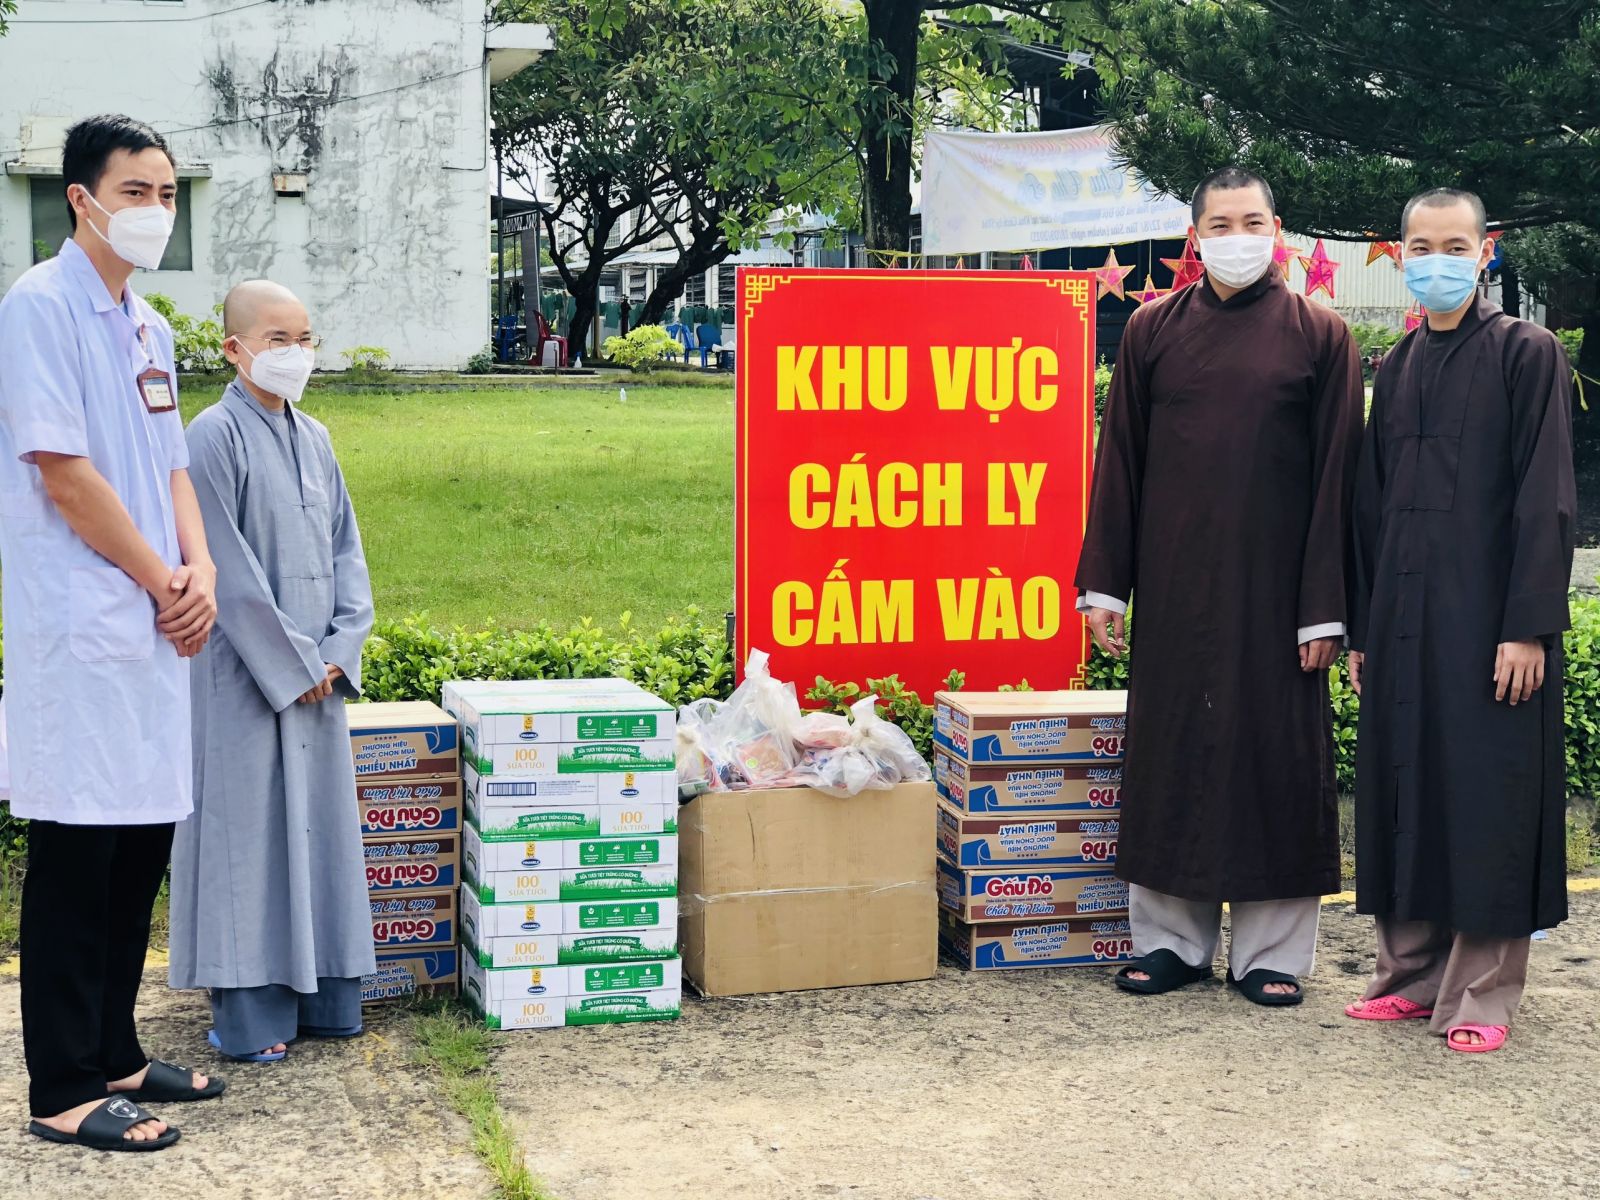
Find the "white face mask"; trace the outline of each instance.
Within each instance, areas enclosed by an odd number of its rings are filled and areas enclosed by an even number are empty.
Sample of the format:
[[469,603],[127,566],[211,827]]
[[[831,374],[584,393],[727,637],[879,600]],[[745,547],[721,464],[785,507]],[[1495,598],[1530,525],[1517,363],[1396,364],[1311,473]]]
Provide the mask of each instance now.
[[85,188],[85,194],[91,203],[108,217],[107,233],[102,234],[90,221],[90,228],[107,243],[116,255],[131,265],[152,270],[158,268],[175,225],[175,214],[162,205],[141,205],[122,209],[114,213],[109,212]]
[[1199,254],[1206,268],[1220,283],[1232,288],[1248,287],[1264,276],[1272,264],[1275,239],[1274,235],[1242,234],[1198,238]]
[[254,354],[239,341],[240,348],[251,357],[247,377],[264,391],[290,402],[297,402],[302,396],[314,367],[315,353],[296,344],[276,349],[270,348]]

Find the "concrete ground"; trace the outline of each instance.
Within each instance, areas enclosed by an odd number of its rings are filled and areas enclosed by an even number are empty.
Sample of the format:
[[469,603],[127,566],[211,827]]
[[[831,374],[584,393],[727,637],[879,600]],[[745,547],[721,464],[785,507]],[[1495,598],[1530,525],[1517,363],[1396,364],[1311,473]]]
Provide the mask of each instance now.
[[1342,905],[1325,908],[1320,963],[1301,1009],[1264,1011],[1214,983],[1164,998],[1123,997],[1099,970],[966,974],[947,967],[925,984],[691,1003],[678,1024],[507,1034],[495,1068],[532,1165],[561,1200],[768,1200],[838,1196],[872,1200],[1053,1200],[1058,1197],[1294,1197],[1510,1200],[1600,1196],[1600,893],[1573,896],[1574,919],[1534,948],[1531,984],[1509,1046],[1494,1056],[1455,1055],[1416,1025],[1357,1024],[1341,1015],[1373,967],[1371,922]]
[[[1491,1056],[1453,1055],[1416,1025],[1357,1025],[1340,1014],[1372,966],[1371,922],[1336,904],[1324,910],[1321,962],[1300,1010],[1262,1011],[1214,983],[1163,999],[1115,994],[1101,970],[967,974],[947,967],[925,984],[689,1003],[678,1023],[499,1034],[495,1066],[500,1095],[532,1166],[558,1200],[771,1200],[838,1196],[867,1200],[1054,1200],[1058,1197],[1257,1197],[1547,1199],[1600,1195],[1600,891],[1573,895],[1573,920],[1534,947],[1532,981],[1508,1049]],[[413,1063],[403,1015],[382,1014],[357,1042],[300,1045],[287,1065],[223,1065],[202,1045],[208,1014],[198,994],[168,992],[153,969],[141,1005],[152,1051],[229,1075],[230,1093],[219,1102],[163,1109],[186,1130],[183,1143],[156,1157],[97,1154],[41,1144],[21,1131],[26,1113],[15,974],[0,975],[0,1196],[50,1200],[241,1197],[245,1200],[489,1198],[493,1185],[471,1154],[468,1131],[440,1099],[434,1077]]]

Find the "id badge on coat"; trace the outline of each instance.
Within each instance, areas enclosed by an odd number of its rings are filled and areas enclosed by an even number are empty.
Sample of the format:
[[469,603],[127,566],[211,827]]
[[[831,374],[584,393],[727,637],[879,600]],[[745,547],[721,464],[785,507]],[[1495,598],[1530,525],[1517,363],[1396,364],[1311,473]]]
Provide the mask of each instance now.
[[161,413],[172,411],[177,407],[171,377],[165,372],[152,367],[138,375],[136,381],[142,400],[148,412]]

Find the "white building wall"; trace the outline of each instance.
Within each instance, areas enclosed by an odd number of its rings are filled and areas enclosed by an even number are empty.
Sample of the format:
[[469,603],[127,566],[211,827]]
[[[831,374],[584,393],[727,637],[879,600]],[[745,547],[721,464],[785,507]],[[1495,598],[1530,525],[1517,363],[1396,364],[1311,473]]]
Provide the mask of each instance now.
[[[234,282],[267,276],[299,292],[327,340],[323,358],[333,367],[340,351],[359,345],[384,346],[399,368],[457,368],[488,342],[488,203],[493,162],[488,155],[483,0],[369,0],[365,3],[288,0],[239,9],[238,0],[28,0],[0,42],[0,164],[40,153],[73,118],[104,111],[125,112],[164,131],[180,165],[209,164],[211,175],[192,182],[193,271],[138,272],[135,289],[170,294],[183,312],[206,314]],[[0,290],[10,285],[32,262],[28,177],[0,174]],[[274,171],[305,171],[309,183],[303,199],[275,195]],[[37,131],[32,147],[23,145],[30,125]]]

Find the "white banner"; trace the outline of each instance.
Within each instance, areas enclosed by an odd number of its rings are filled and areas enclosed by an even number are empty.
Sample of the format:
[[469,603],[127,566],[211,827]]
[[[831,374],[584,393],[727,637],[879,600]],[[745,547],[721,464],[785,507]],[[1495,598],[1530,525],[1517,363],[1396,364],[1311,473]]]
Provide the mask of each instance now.
[[1191,222],[1187,203],[1155,191],[1145,180],[1113,163],[1109,127],[1099,126],[1072,130],[1028,133],[930,132],[925,139],[922,178],[922,253],[944,255],[1102,245],[1184,236]]

